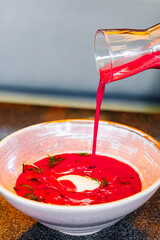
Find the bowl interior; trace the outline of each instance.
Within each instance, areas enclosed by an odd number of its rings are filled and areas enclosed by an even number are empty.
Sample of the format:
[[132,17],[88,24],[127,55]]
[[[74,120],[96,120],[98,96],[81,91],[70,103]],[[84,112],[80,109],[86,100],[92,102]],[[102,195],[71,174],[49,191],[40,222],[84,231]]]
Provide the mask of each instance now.
[[[22,171],[22,163],[29,164],[34,162],[47,156],[47,154],[51,155],[68,152],[87,152],[91,154],[93,134],[93,121],[87,120],[67,120],[69,121],[64,121],[45,123],[32,126],[19,131],[5,138],[0,144],[0,181],[1,185],[10,191],[14,192],[13,187],[18,176]],[[159,147],[152,139],[147,137],[139,131],[125,126],[106,122],[100,122],[97,143],[97,153],[103,155],[108,155],[129,164],[139,173],[142,183],[142,191],[149,187],[160,179],[160,152]]]

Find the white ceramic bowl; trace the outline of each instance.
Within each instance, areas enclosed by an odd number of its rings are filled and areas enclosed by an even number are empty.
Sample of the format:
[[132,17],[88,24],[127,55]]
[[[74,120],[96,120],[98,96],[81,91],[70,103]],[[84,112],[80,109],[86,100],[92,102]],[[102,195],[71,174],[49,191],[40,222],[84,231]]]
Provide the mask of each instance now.
[[0,142],[0,192],[8,202],[12,204],[15,208],[32,217],[41,223],[49,227],[57,230],[61,232],[73,235],[84,235],[96,232],[117,222],[126,215],[139,207],[143,204],[153,195],[160,185],[160,144],[154,139],[148,135],[140,131],[130,127],[116,123],[100,121],[97,146],[97,153],[103,155],[108,155],[125,162],[131,165],[139,173],[142,183],[142,191],[139,193],[124,199],[109,203],[86,206],[64,206],[41,203],[26,199],[16,195],[14,191],[13,187],[18,176],[22,170],[22,163],[32,163],[44,157],[48,154],[52,155],[60,153],[71,152],[87,152],[91,153],[92,146],[93,124],[92,120],[66,120],[60,121],[44,123],[28,127],[12,134]]

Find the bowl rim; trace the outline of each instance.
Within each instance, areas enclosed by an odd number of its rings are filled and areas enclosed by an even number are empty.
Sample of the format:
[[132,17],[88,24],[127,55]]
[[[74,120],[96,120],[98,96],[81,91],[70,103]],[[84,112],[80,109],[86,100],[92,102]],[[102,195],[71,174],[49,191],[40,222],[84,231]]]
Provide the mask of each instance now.
[[[146,189],[141,191],[140,192],[128,197],[118,200],[112,202],[96,204],[83,206],[78,205],[76,206],[72,206],[53,204],[38,202],[24,198],[8,190],[0,184],[0,194],[1,194],[6,197],[7,195],[7,199],[11,199],[18,203],[22,204],[22,203],[31,207],[42,207],[46,209],[54,210],[69,211],[77,211],[75,210],[86,211],[100,209],[107,209],[114,208],[120,206],[122,207],[126,205],[126,204],[130,204],[136,200],[138,200],[149,194],[154,193],[160,186],[160,177],[156,182]],[[74,123],[90,123],[94,124],[94,119],[65,119],[63,120],[48,121],[28,126],[24,128],[18,130],[5,137],[5,138],[0,141],[0,147],[3,142],[24,131],[26,131],[32,128],[38,127],[42,125],[51,124],[63,123],[67,122]],[[99,124],[112,125],[128,130],[145,138],[149,141],[153,143],[160,152],[160,142],[159,142],[154,138],[148,134],[136,128],[123,124],[115,122],[102,120],[99,120]]]

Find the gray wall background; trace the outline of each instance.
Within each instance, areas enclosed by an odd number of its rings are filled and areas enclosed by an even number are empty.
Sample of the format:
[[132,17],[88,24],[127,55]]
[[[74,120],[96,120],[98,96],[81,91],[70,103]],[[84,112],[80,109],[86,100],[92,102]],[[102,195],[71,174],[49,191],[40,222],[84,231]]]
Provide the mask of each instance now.
[[[96,92],[99,79],[99,75],[96,67],[94,55],[94,38],[96,30],[100,28],[147,28],[160,22],[160,0],[25,0],[0,0],[0,87],[6,86],[10,88],[14,87],[40,89],[44,91],[47,89],[52,90],[75,92],[83,92],[87,93]],[[126,96],[154,98],[160,99],[160,70],[148,70],[130,78],[126,79],[110,84],[107,89],[107,93],[111,96]]]

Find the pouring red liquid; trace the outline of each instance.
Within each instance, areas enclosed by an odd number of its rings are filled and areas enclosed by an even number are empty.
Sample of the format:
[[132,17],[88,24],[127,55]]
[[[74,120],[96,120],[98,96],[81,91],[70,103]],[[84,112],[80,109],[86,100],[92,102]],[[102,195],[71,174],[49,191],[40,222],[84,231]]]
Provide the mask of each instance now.
[[[98,68],[103,62],[103,66],[100,68],[100,80],[97,92],[96,105],[96,109],[93,140],[92,155],[85,153],[76,154],[78,153],[56,155],[45,158],[31,165],[23,165],[23,173],[21,173],[17,180],[15,188],[17,194],[26,198],[37,201],[62,205],[87,205],[103,203],[114,201],[125,198],[141,191],[141,182],[138,173],[130,166],[115,159],[105,156],[96,155],[96,146],[98,130],[99,115],[105,89],[105,84],[128,77],[150,68],[160,68],[160,45],[156,45],[159,41],[160,34],[160,25],[159,25],[144,31],[131,31],[123,30],[119,31],[112,30],[108,33],[112,36],[115,31],[115,34],[132,34],[139,35],[143,37],[146,36],[145,31],[152,35],[152,42],[140,49],[142,54],[138,56],[134,51],[128,55],[128,58],[121,58],[115,60],[110,58],[113,54],[106,58],[100,53],[97,62]],[[73,180],[77,177],[86,181],[94,181],[94,188],[80,190]],[[109,32],[106,30],[99,31],[105,35],[105,31]],[[158,38],[155,37],[157,33],[159,34]],[[146,50],[148,45],[149,51]],[[114,58],[116,55],[114,51]]]
[[[99,118],[100,110],[104,94],[105,89],[105,85],[111,81],[115,81],[126,78],[132,75],[136,74],[149,68],[160,68],[160,51],[158,51],[156,56],[155,53],[147,54],[133,61],[134,62],[127,63],[122,66],[116,67],[112,70],[108,69],[108,66],[103,67],[99,72],[100,72],[100,80],[97,92],[96,105],[96,110],[94,126],[93,149],[92,147],[92,167],[96,166],[95,165],[96,142],[97,141],[98,127]],[[112,71],[112,76],[113,80],[112,80],[110,75]]]
[[98,30],[96,34],[95,41],[95,54],[97,66],[99,70],[100,76],[99,86],[98,87],[96,101],[96,110],[94,126],[93,144],[92,153],[92,168],[96,167],[95,166],[95,160],[96,146],[98,130],[98,126],[100,110],[104,94],[105,88],[105,84],[126,78],[139,73],[145,70],[152,68],[160,68],[160,23],[148,29],[142,30],[120,29],[106,29]]

